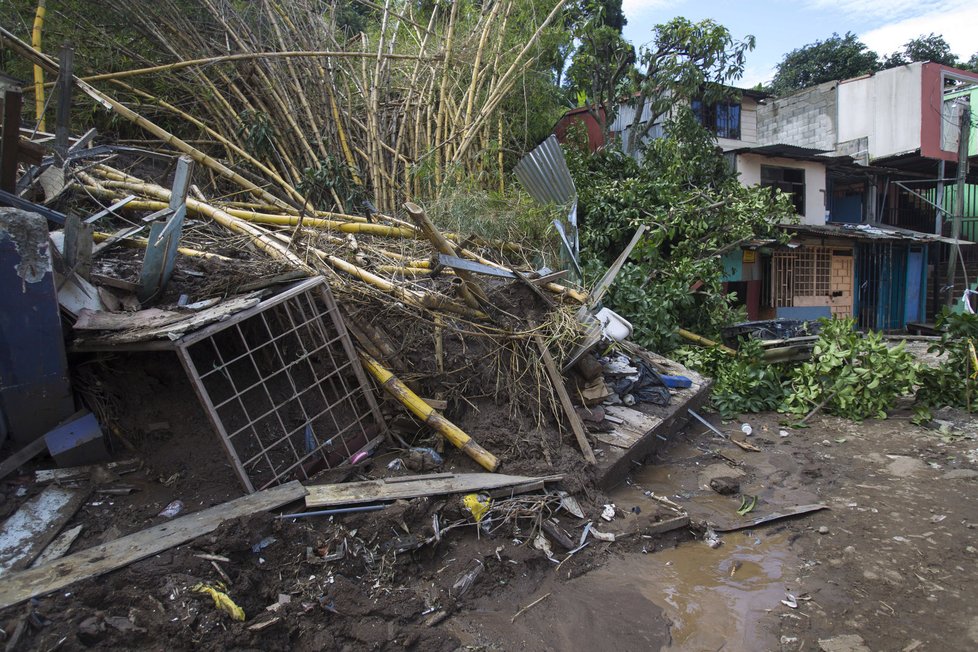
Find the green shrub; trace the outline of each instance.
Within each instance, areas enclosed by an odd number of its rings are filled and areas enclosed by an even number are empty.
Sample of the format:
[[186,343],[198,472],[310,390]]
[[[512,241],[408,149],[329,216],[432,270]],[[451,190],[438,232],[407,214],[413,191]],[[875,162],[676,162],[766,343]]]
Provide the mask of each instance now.
[[903,342],[890,349],[880,334],[874,332],[862,333],[856,330],[854,319],[850,319],[822,320],[822,328],[813,349],[812,359],[794,368],[789,375],[789,388],[782,406],[783,411],[798,414],[804,414],[819,406],[828,413],[858,421],[873,417],[884,419],[898,397],[912,393],[918,383],[919,367],[912,354],[907,351]]

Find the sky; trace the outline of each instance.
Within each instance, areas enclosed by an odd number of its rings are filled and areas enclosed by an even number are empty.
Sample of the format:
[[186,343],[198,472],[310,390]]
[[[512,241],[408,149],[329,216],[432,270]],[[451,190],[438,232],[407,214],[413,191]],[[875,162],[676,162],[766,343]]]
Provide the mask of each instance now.
[[710,18],[727,27],[736,40],[751,34],[756,37],[756,49],[748,55],[747,68],[739,86],[749,87],[770,81],[778,64],[787,52],[805,45],[828,38],[835,32],[843,36],[849,30],[881,56],[900,50],[909,39],[932,33],[942,35],[956,55],[966,60],[978,50],[978,0],[795,0],[791,2],[748,0],[733,1],[701,0],[623,0],[623,9],[628,22],[623,35],[637,47],[650,41],[653,26],[677,16],[683,16],[694,21]]

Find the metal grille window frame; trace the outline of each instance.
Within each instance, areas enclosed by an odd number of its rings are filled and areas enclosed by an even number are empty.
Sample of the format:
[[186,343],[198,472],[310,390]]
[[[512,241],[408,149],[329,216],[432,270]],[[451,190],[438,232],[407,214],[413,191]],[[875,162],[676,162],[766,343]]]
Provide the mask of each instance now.
[[830,296],[831,291],[831,264],[832,248],[817,246],[801,246],[792,250],[777,250],[773,252],[771,259],[772,270],[770,292],[771,307],[794,307],[796,297]]
[[176,340],[175,349],[213,426],[246,491],[253,492],[294,478],[307,479],[317,471],[345,462],[382,429],[384,421],[339,310],[323,277],[308,280],[229,318]]

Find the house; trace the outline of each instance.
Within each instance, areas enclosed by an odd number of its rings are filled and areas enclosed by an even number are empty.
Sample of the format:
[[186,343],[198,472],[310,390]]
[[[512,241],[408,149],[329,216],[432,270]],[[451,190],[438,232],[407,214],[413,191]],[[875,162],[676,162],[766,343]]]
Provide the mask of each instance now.
[[[950,295],[959,295],[969,278],[966,270],[978,263],[978,248],[969,245],[978,238],[978,171],[973,167],[964,193],[965,217],[962,227],[960,254],[951,237],[950,216],[955,199],[952,181],[957,169],[958,123],[964,104],[978,105],[978,74],[928,62],[911,64],[851,79],[824,83],[779,99],[753,91],[741,91],[739,101],[710,106],[692,106],[704,125],[710,128],[742,183],[780,189],[792,198],[801,224],[786,227],[792,239],[786,247],[771,248],[770,243],[757,243],[723,257],[728,291],[736,293],[751,319],[853,315],[864,328],[895,330],[930,319]],[[610,130],[626,147],[635,109],[623,102]],[[946,278],[952,254],[962,261],[952,282]],[[968,156],[978,157],[978,129],[972,129]],[[661,123],[650,128],[648,138],[660,137]]]

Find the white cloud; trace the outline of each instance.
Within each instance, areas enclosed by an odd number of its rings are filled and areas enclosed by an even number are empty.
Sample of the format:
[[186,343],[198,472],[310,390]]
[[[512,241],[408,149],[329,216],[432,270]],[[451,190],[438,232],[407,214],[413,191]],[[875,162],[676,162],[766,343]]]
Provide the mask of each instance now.
[[676,3],[669,0],[623,0],[622,6],[623,12],[627,17],[635,15],[639,13],[676,4]]
[[879,18],[886,18],[892,20],[921,15],[940,10],[945,11],[952,6],[961,6],[969,3],[960,0],[807,0],[808,6],[814,9],[831,10],[857,16]]
[[741,88],[752,88],[758,84],[766,84],[772,80],[776,72],[777,68],[773,66],[747,66],[741,79],[736,81],[734,85]]
[[978,5],[970,3],[943,3],[957,5],[931,11],[927,13],[887,24],[860,35],[861,40],[871,49],[884,56],[901,49],[909,40],[932,33],[943,36],[953,52],[963,59],[967,59],[978,50],[978,42],[975,38],[975,25],[978,25]]

